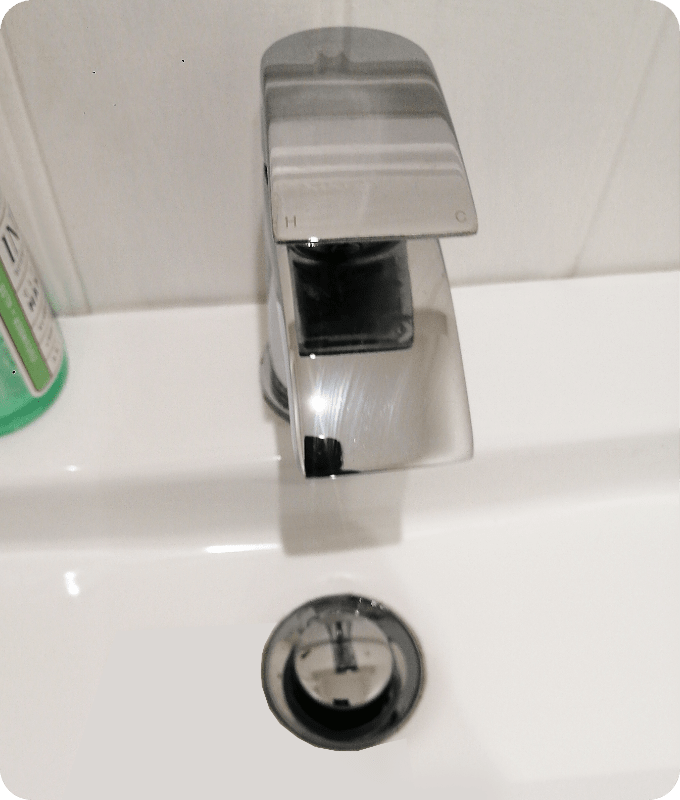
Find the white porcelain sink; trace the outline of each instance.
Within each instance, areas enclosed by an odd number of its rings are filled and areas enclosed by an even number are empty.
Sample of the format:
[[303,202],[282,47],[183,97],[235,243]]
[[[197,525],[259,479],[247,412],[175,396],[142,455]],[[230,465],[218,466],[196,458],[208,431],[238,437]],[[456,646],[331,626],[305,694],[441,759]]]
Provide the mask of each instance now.
[[[473,461],[445,467],[304,481],[293,462],[287,431],[260,399],[258,363],[264,337],[264,310],[256,306],[200,308],[95,316],[63,320],[72,371],[63,396],[45,416],[23,431],[0,440],[0,773],[8,790],[29,800],[296,796],[302,798],[460,797],[649,800],[669,792],[680,772],[680,607],[678,513],[678,274],[654,274],[465,288],[454,291],[476,445]],[[261,650],[274,625],[307,599],[340,592],[360,593],[385,602],[413,628],[423,648],[427,679],[420,705],[392,741],[358,753],[319,750],[293,737],[269,712],[260,683]]]

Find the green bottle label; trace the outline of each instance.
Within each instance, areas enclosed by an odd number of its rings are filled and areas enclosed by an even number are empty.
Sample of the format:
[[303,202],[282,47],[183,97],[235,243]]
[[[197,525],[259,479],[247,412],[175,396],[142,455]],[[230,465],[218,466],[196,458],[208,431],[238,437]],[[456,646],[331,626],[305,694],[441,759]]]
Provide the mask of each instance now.
[[6,371],[11,365],[12,382],[8,373],[5,377],[5,395],[8,383],[14,384],[19,376],[32,397],[41,397],[47,392],[60,370],[64,356],[63,340],[31,257],[30,251],[23,242],[9,208],[6,204],[0,210],[0,337],[4,342],[6,352],[0,363],[0,369]]

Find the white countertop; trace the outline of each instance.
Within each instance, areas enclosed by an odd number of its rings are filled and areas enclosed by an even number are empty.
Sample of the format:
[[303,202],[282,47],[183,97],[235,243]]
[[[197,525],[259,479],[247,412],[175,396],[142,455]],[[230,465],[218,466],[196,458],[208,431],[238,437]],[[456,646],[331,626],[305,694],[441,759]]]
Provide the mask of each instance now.
[[[279,456],[274,418],[259,394],[258,365],[264,342],[264,308],[256,305],[179,308],[63,318],[61,322],[71,365],[65,389],[52,408],[27,428],[0,439],[0,490],[146,477],[216,474],[232,468],[272,468]],[[678,421],[678,272],[467,287],[453,290],[470,403],[476,456],[526,449],[677,433]]]

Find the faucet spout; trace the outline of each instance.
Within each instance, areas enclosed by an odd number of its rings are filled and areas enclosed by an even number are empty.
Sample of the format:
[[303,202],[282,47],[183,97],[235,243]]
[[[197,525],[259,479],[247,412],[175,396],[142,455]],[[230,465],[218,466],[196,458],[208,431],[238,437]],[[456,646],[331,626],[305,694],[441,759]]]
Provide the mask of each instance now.
[[261,377],[266,400],[290,422],[294,449],[304,474],[309,477],[398,468],[468,458],[472,453],[472,435],[464,374],[449,284],[437,236],[476,233],[476,214],[455,133],[432,64],[420,48],[400,36],[366,29],[334,28],[301,32],[275,43],[264,55],[262,64],[264,176],[269,302],[269,342],[262,361]]

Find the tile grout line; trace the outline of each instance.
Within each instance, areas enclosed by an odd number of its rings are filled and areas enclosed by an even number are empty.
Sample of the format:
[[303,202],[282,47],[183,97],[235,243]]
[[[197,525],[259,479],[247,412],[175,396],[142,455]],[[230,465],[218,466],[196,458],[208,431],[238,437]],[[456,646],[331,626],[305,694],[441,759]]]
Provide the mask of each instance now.
[[623,125],[609,165],[605,172],[605,176],[593,207],[589,222],[583,226],[583,234],[581,243],[576,252],[571,269],[565,277],[575,277],[580,274],[581,260],[608,196],[612,182],[633,128],[634,121],[644,93],[647,87],[650,74],[660,51],[660,45],[666,30],[663,18],[661,18],[644,68]]

